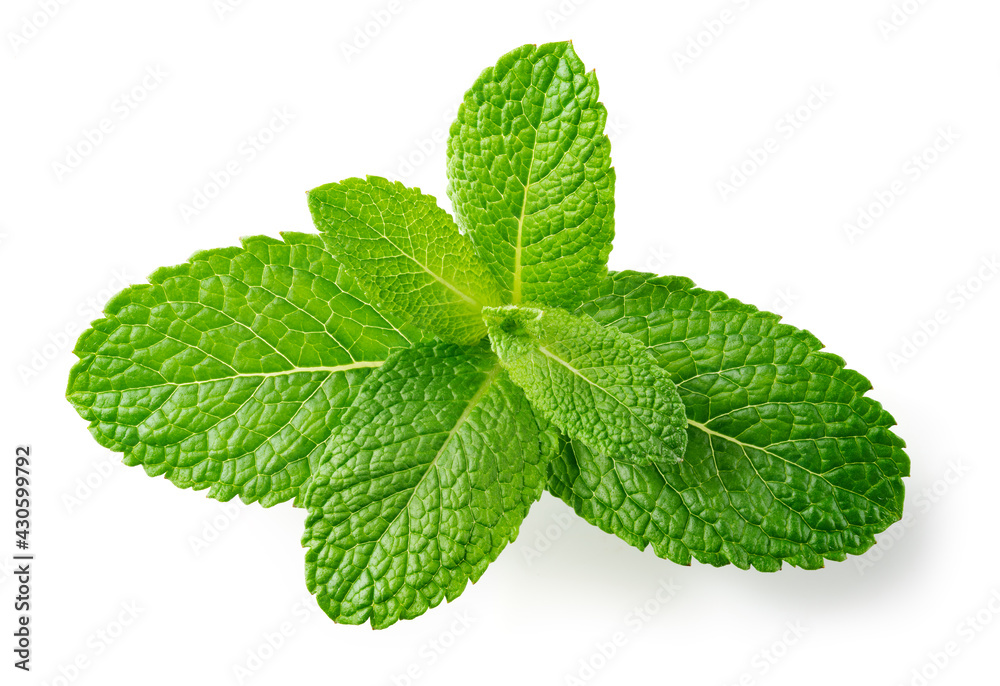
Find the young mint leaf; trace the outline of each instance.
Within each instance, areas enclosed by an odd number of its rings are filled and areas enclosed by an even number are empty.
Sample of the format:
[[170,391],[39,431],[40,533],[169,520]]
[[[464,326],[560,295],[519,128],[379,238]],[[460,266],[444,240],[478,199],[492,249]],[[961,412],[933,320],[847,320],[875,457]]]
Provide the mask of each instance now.
[[554,308],[505,306],[500,308],[486,308],[483,312],[493,347],[514,382],[522,388],[536,410],[569,435],[618,460],[646,466],[652,461],[673,463],[682,459],[687,441],[684,408],[673,382],[639,341],[611,327],[602,327],[589,317],[579,317]]
[[408,345],[420,335],[388,320],[371,307],[333,259],[320,235],[285,233],[283,241],[261,236],[243,239],[243,246],[196,253],[188,263],[155,271],[147,284],[132,286],[116,295],[105,307],[106,316],[81,335],[74,352],[80,359],[70,374],[67,395],[101,445],[123,453],[126,465],[142,465],[150,476],[163,475],[181,488],[210,489],[209,496],[225,501],[239,495],[243,501],[272,505],[295,496],[320,456],[315,451],[338,423],[364,378],[394,350]]
[[488,268],[448,214],[438,207],[433,197],[378,177],[351,179],[318,187],[309,193],[309,205],[317,228],[331,239],[335,255],[349,268],[361,287],[380,309],[401,315],[418,327],[448,342],[471,345],[486,336],[479,310],[485,305],[501,304],[499,287]]
[[578,309],[601,324],[621,330],[644,344],[676,383],[687,410],[689,442],[684,461],[671,470],[655,465],[640,467],[597,453],[575,440],[552,464],[549,488],[587,520],[641,549],[651,544],[657,555],[687,565],[693,557],[704,563],[774,571],[786,563],[805,568],[821,568],[824,559],[843,560],[847,554],[861,554],[874,544],[873,536],[900,518],[909,463],[902,440],[890,432],[895,420],[875,401],[864,396],[871,386],[859,373],[846,369],[842,358],[821,351],[822,345],[812,334],[778,322],[781,318],[717,293],[695,288],[689,279],[625,272],[613,273],[596,288],[595,299]]
[[438,343],[420,345],[394,354],[362,387],[348,417],[335,436],[329,458],[310,483],[305,499],[309,510],[305,534],[307,584],[326,613],[337,622],[355,624],[370,621],[373,628],[384,628],[401,619],[412,619],[445,600],[455,599],[470,581],[474,583],[517,533],[521,521],[544,488],[547,443],[522,392],[509,379],[485,344],[470,348]]
[[461,227],[471,238],[500,281],[508,303],[534,302],[568,308],[576,307],[592,284],[604,275],[614,233],[614,196],[615,174],[610,162],[610,143],[604,132],[607,112],[600,102],[596,74],[587,71],[569,41],[536,46],[528,44],[500,58],[496,65],[486,69],[465,96],[448,138],[448,191]]

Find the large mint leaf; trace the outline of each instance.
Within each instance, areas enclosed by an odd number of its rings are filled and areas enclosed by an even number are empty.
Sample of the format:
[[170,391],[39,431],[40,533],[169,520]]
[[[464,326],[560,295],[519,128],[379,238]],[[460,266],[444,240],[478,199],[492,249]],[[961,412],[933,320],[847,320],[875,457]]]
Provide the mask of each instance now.
[[123,453],[126,465],[142,465],[151,476],[163,475],[181,488],[210,489],[209,495],[223,501],[238,495],[246,502],[260,501],[265,507],[294,497],[318,462],[323,443],[346,409],[364,378],[394,350],[406,346],[419,335],[389,321],[370,306],[330,254],[322,236],[286,233],[283,241],[265,237],[244,238],[243,246],[196,253],[187,264],[156,270],[146,284],[129,287],[106,304],[105,315],[82,334],[74,351],[80,359],[71,372],[66,394],[102,445]]
[[604,273],[614,234],[614,172],[610,160],[610,143],[604,132],[607,112],[600,102],[596,74],[588,73],[569,42],[526,45],[500,58],[494,67],[487,68],[466,94],[450,133],[448,145],[448,191],[460,224],[499,279],[508,303],[534,302],[571,309],[581,303],[586,292]]
[[324,185],[309,192],[309,205],[317,228],[330,238],[335,255],[349,268],[360,286],[380,310],[401,315],[418,327],[448,342],[471,345],[486,336],[480,313],[482,306],[501,304],[499,287],[489,269],[476,253],[468,238],[462,235],[451,217],[437,205],[433,197],[378,176]]
[[689,442],[684,461],[670,468],[662,465],[639,467],[601,455],[574,441],[552,464],[549,488],[589,521],[641,549],[651,544],[656,554],[686,565],[693,558],[716,566],[728,563],[768,571],[780,569],[782,562],[805,568],[821,568],[824,559],[843,560],[847,554],[860,554],[874,544],[873,536],[900,518],[909,463],[902,440],[890,432],[895,420],[866,394],[871,384],[858,373],[845,368],[841,357],[821,351],[822,345],[812,334],[781,323],[778,317],[717,293],[696,288],[688,279],[624,272],[611,274],[596,288],[596,297],[579,310],[607,326],[613,326],[643,342],[675,382],[687,408]]
[[329,616],[338,622],[356,624],[369,621],[375,629],[414,617],[445,600],[454,600],[470,582],[475,582],[516,533],[529,507],[540,495],[545,483],[545,461],[539,427],[523,394],[509,379],[485,344],[471,348],[439,344],[421,345],[395,354],[365,382],[345,422],[335,435],[329,459],[318,471],[305,495],[309,513],[302,545],[307,546],[307,584]]
[[682,459],[687,441],[684,406],[673,383],[646,348],[636,339],[612,327],[603,327],[589,317],[573,315],[555,308],[506,306],[485,309],[484,314],[493,348],[514,382],[521,386],[535,409],[568,435],[617,460],[642,465],[655,461],[675,462]]

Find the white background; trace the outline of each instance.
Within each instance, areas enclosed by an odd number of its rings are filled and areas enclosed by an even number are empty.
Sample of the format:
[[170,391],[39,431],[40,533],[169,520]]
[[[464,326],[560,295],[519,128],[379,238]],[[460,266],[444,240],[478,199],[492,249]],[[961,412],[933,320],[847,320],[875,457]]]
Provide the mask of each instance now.
[[[912,670],[924,670],[932,684],[995,684],[998,671],[1000,560],[997,537],[997,310],[1000,281],[984,262],[998,256],[999,4],[988,0],[911,1],[892,26],[892,0],[704,2],[401,0],[401,10],[349,61],[343,49],[388,2],[246,1],[220,17],[211,0],[66,2],[44,22],[38,1],[7,0],[0,15],[0,222],[3,293],[0,550],[12,551],[12,454],[19,442],[34,446],[34,672],[22,675],[11,667],[14,583],[0,570],[0,684],[566,684],[758,684],[921,684]],[[322,183],[367,173],[395,176],[434,195],[446,206],[443,134],[462,95],[483,68],[522,43],[569,38],[597,74],[610,115],[617,174],[617,236],[610,266],[684,274],[806,327],[873,381],[875,396],[896,416],[914,466],[907,490],[908,525],[896,525],[870,554],[810,572],[790,569],[774,574],[674,565],[598,531],[546,494],[531,512],[516,543],[457,601],[384,631],[334,624],[316,610],[304,587],[300,510],[222,505],[120,465],[119,456],[98,447],[63,395],[75,331],[96,317],[95,301],[201,249],[234,244],[240,236],[311,228],[304,192]],[[243,170],[201,213],[186,221],[179,208],[233,159]],[[905,192],[852,242],[843,228],[898,178]],[[740,189],[724,196],[717,185],[771,137],[777,148]],[[69,174],[53,168],[106,116],[114,128]],[[275,107],[295,116],[251,162],[237,148],[270,122]],[[625,643],[606,661],[596,651],[618,631]],[[123,118],[121,96],[137,88],[143,100]],[[725,10],[732,21],[714,36],[701,31]],[[260,647],[286,623],[291,630],[277,650]],[[929,337],[920,328],[939,309],[947,318]],[[705,47],[683,66],[676,57],[699,38]],[[798,110],[798,125],[789,139],[777,122]],[[941,668],[930,660],[951,641],[956,649]],[[118,632],[128,603],[139,607],[138,618]],[[808,110],[812,87],[830,94]],[[978,614],[988,622],[972,632],[966,618]],[[929,159],[917,178],[912,157]],[[215,538],[196,553],[193,538]],[[949,126],[958,140],[936,141]]]

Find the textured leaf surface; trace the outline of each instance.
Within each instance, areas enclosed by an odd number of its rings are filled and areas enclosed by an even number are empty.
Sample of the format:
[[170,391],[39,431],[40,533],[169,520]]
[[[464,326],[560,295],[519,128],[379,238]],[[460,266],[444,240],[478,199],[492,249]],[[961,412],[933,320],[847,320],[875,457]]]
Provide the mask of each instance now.
[[600,102],[596,74],[587,72],[570,42],[526,45],[502,57],[494,67],[487,68],[466,94],[448,141],[449,194],[460,224],[499,279],[509,302],[518,304],[524,301],[571,308],[581,303],[586,292],[604,273],[614,234],[614,172],[610,160],[610,143],[604,132],[607,112]]
[[841,357],[821,351],[822,344],[809,333],[778,322],[779,317],[714,292],[697,289],[688,279],[626,272],[611,274],[596,290],[596,298],[579,310],[642,341],[675,382],[687,408],[689,442],[683,463],[637,467],[596,454],[575,441],[552,463],[549,488],[586,519],[641,549],[651,544],[658,555],[686,565],[693,558],[714,565],[732,564],[768,571],[780,569],[783,561],[808,569],[866,551],[874,542],[873,536],[901,517],[904,489],[901,478],[910,472],[903,441],[889,431],[895,420],[866,394],[871,384],[859,374],[845,368]]
[[499,287],[488,268],[448,214],[436,205],[434,197],[378,177],[352,179],[315,188],[309,195],[309,204],[317,228],[330,237],[335,254],[351,270],[352,275],[380,310],[399,314],[420,328],[448,342],[472,344],[486,336],[479,310],[484,306],[501,304]]
[[338,622],[356,624],[369,621],[375,629],[416,616],[463,591],[469,581],[475,582],[517,532],[523,518],[546,484],[540,431],[523,393],[508,380],[497,359],[485,345],[469,348],[439,344],[422,345],[397,353],[365,382],[347,420],[337,433],[329,460],[321,467],[308,489],[306,500],[309,511],[303,543],[307,548],[307,584],[329,616]]
[[484,314],[493,348],[514,382],[523,388],[534,408],[568,435],[617,460],[643,465],[656,461],[675,462],[682,459],[687,441],[684,407],[673,382],[641,342],[611,327],[604,328],[587,316],[574,316],[560,309],[506,306],[485,309]]
[[244,238],[243,246],[198,252],[188,263],[155,271],[147,284],[132,286],[116,295],[105,308],[106,316],[81,335],[74,352],[80,359],[71,372],[67,395],[101,445],[123,453],[126,465],[142,465],[150,476],[164,475],[179,487],[210,490],[209,496],[226,501],[238,495],[246,502],[260,501],[265,507],[294,497],[318,461],[322,445],[348,406],[365,376],[393,351],[420,335],[389,322],[369,305],[328,251],[322,236],[288,233],[280,240],[264,237]]

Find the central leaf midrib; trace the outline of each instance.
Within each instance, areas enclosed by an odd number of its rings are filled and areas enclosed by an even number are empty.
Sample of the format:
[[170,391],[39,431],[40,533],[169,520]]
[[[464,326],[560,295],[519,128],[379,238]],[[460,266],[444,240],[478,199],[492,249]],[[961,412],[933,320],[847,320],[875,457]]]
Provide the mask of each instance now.
[[[471,305],[481,307],[484,305],[476,299],[466,294],[443,277],[437,274],[412,255],[393,241],[386,231],[380,232],[377,228],[372,226],[366,222],[365,225],[377,235],[381,236],[402,255],[413,262],[433,278]],[[376,204],[383,226],[387,226],[382,212],[382,209]],[[412,224],[405,217],[405,209],[404,211],[404,221],[405,225],[404,229],[408,231]]]
[[531,157],[528,166],[528,172],[524,187],[524,193],[521,210],[518,220],[518,227],[515,248],[512,293],[512,300],[513,304],[519,304],[521,300],[521,284],[523,229],[524,223],[526,216],[529,190],[531,185],[531,176],[537,148],[537,139],[536,145],[532,147]]
[[343,365],[333,366],[300,367],[273,372],[249,373],[237,373],[219,377],[182,382],[163,381],[162,383],[144,386],[130,386],[124,389],[110,389],[102,391],[95,391],[94,394],[109,393],[124,393],[132,391],[146,390],[168,386],[180,387],[218,382],[238,378],[265,378],[289,375],[300,373],[326,373],[330,374],[364,368],[377,368],[384,364],[384,360],[376,361],[359,361]]
[[[734,437],[718,432],[699,422],[688,419],[688,424],[710,436],[716,436],[740,446],[749,461],[748,450],[757,450],[773,457],[790,466],[798,468],[825,482],[834,490],[841,490],[861,497],[881,509],[887,506],[878,503],[864,494],[833,484],[824,474],[815,472],[802,465],[763,447],[757,445],[746,443]],[[757,472],[758,477],[764,484],[769,483]],[[757,471],[755,465],[751,462],[751,466]]]
[[[434,272],[415,257],[406,252],[403,248],[399,247],[386,233],[384,236],[389,243],[399,250],[401,254],[410,259],[427,273],[447,288],[451,290],[468,303],[474,306],[482,307],[482,304],[476,299],[462,292],[459,288],[448,281],[443,277]],[[407,219],[405,228],[408,232],[412,225]]]
[[[438,460],[442,456],[461,426],[466,422],[473,411],[488,391],[500,369],[499,360],[496,360],[480,387],[468,402],[466,407],[446,436],[444,440],[432,459],[427,463],[425,472],[414,486],[405,504],[387,524],[379,538],[379,542],[402,515],[408,511],[417,492],[432,470],[436,470]],[[439,520],[438,527],[442,524]],[[408,536],[410,531],[407,526]]]
[[648,430],[651,436],[663,443],[663,440],[655,434],[645,421],[634,413],[631,408],[606,389],[595,383],[570,364],[551,352],[544,346],[539,345],[539,350],[546,356],[554,360],[595,388],[599,390],[605,395],[611,398],[628,412],[638,422]]

